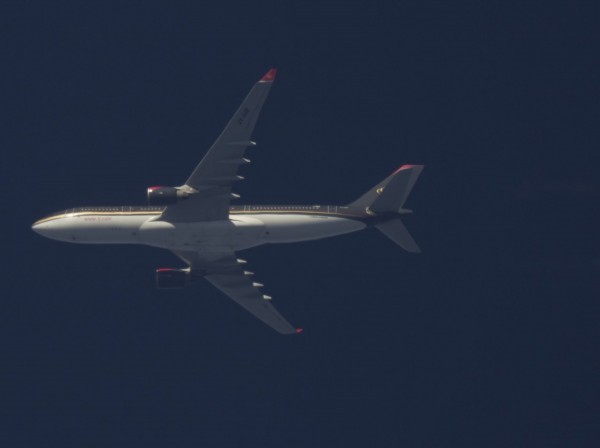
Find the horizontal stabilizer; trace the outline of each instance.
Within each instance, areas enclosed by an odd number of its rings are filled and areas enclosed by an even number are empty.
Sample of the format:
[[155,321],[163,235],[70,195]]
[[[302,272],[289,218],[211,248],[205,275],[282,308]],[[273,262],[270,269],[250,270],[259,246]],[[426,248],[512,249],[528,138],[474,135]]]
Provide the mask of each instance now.
[[419,247],[410,234],[400,219],[396,219],[391,221],[387,221],[376,225],[376,228],[406,251],[414,253],[420,253],[421,251]]

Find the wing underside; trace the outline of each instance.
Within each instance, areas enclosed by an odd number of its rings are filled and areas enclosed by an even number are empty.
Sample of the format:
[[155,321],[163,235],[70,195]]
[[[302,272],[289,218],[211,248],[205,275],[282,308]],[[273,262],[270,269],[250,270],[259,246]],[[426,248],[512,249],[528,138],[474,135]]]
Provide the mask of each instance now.
[[230,120],[225,128],[187,180],[181,188],[196,192],[188,196],[190,198],[168,207],[163,213],[162,219],[173,222],[191,222],[228,219],[230,200],[239,196],[232,192],[232,186],[244,178],[238,175],[239,166],[251,162],[244,157],[247,147],[256,145],[250,139],[261,110],[270,90],[276,74],[276,69],[271,69],[261,80],[256,83]]
[[251,273],[242,268],[241,260],[237,259],[234,251],[206,253],[174,251],[175,254],[188,263],[193,273],[202,276],[229,297],[263,322],[282,334],[293,334],[300,332],[288,322],[275,308],[271,302],[271,297],[263,294],[260,289],[263,285],[251,281]]

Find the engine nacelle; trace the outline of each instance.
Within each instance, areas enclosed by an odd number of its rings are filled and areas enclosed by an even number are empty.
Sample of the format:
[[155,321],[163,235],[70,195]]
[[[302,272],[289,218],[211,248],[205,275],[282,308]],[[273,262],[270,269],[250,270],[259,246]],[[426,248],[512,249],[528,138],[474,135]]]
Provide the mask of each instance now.
[[192,277],[188,269],[178,269],[164,268],[160,268],[156,270],[156,284],[157,288],[161,289],[180,288],[184,287],[192,282]]
[[188,199],[188,193],[179,189],[172,187],[158,186],[154,186],[147,189],[147,199],[149,205],[171,205],[176,203],[183,199]]

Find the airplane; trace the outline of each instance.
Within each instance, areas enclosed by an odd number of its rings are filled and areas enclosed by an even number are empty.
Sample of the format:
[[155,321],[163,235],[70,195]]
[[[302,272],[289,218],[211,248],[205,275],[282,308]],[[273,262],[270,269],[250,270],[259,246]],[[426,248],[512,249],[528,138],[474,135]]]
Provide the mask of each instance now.
[[346,205],[230,205],[231,200],[239,198],[233,191],[234,185],[244,179],[238,172],[240,167],[251,162],[245,156],[246,149],[257,144],[250,139],[263,105],[278,71],[273,67],[256,83],[219,136],[182,186],[154,186],[147,188],[147,206],[81,207],[57,212],[36,221],[31,229],[44,237],[65,242],[87,244],[141,244],[170,250],[187,264],[186,268],[156,268],[156,287],[161,288],[179,288],[205,279],[263,322],[281,334],[296,334],[303,330],[292,326],[272,305],[272,298],[261,291],[263,285],[252,280],[253,273],[245,269],[246,260],[239,259],[235,252],[266,244],[300,242],[336,236],[374,227],[406,251],[417,253],[421,251],[401,221],[411,212],[403,206],[422,170],[424,165],[403,165],[356,200]]

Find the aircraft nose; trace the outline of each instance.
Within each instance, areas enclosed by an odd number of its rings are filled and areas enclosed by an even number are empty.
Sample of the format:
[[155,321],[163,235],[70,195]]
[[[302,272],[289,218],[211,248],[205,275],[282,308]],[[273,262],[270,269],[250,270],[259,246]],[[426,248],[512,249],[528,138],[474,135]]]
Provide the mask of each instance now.
[[31,229],[35,232],[43,236],[44,236],[45,224],[38,221],[36,221],[36,222],[32,224]]
[[31,227],[32,230],[38,234],[44,237],[56,240],[63,240],[64,236],[59,227],[55,223],[51,222],[44,222],[36,221]]
[[64,241],[71,242],[75,241],[75,236],[72,228],[69,223],[62,219],[50,219],[44,218],[33,223],[31,227],[32,230],[43,237],[59,241]]

